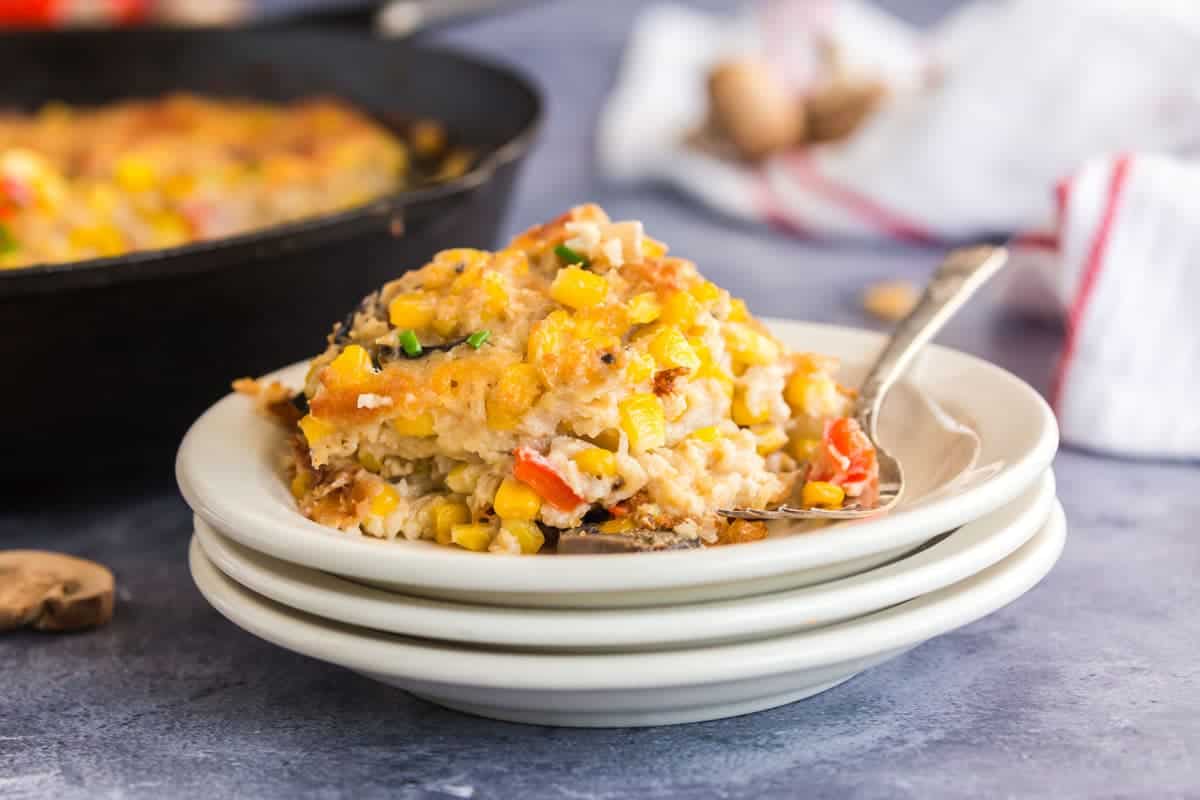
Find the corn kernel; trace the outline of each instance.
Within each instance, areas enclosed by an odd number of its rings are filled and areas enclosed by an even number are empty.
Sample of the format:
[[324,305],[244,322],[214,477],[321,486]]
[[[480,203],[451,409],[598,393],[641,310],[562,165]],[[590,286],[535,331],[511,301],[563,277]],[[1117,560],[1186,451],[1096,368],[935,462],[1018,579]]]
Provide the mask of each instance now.
[[774,363],[780,356],[779,346],[769,337],[742,323],[734,323],[727,326],[725,332],[726,343],[733,360],[749,366],[766,365]]
[[689,291],[698,302],[705,306],[710,306],[720,298],[721,290],[714,283],[704,280],[699,283],[692,286]]
[[388,306],[389,320],[393,326],[403,329],[421,330],[429,326],[435,318],[436,308],[431,297],[422,292],[412,292],[398,295],[391,300]]
[[445,484],[452,491],[460,494],[467,495],[471,494],[474,490],[475,484],[475,477],[468,464],[458,464],[449,471],[445,478]]
[[508,288],[509,284],[507,277],[501,273],[489,270],[483,277],[483,286],[485,294],[484,311],[492,317],[497,317],[503,314],[509,302]]
[[820,439],[796,436],[792,436],[788,446],[788,453],[795,459],[802,462],[812,460],[816,454],[821,444]]
[[647,354],[634,352],[628,355],[626,370],[626,379],[629,383],[636,384],[644,383],[652,378],[655,370],[655,364],[653,358]]
[[734,395],[731,408],[731,416],[736,424],[746,427],[765,423],[769,418],[770,408],[766,403],[759,409],[752,409],[747,405],[745,390],[737,390]]
[[751,429],[757,439],[757,453],[762,456],[767,456],[782,449],[788,442],[788,435],[777,425],[757,425]]
[[382,468],[382,464],[377,456],[369,451],[360,449],[356,453],[356,458],[360,465],[372,473],[379,473]]
[[649,345],[649,351],[661,368],[684,368],[691,372],[701,367],[701,361],[679,329],[672,326],[663,326],[652,338]]
[[596,477],[605,478],[616,476],[618,469],[615,455],[607,449],[597,447],[583,450],[575,454],[573,458],[583,473]]
[[298,500],[302,499],[307,493],[311,487],[312,483],[312,474],[306,470],[299,470],[292,479],[289,485],[290,490],[294,498]]
[[152,188],[157,180],[156,171],[152,163],[146,159],[135,155],[125,155],[118,160],[114,167],[114,176],[118,184],[127,191],[136,192],[146,191]]
[[503,520],[535,520],[541,507],[541,498],[532,488],[508,476],[503,480],[497,490],[493,500],[493,506],[496,512]]
[[598,529],[601,533],[610,534],[626,534],[631,532],[637,527],[631,518],[626,517],[608,520],[598,525]]
[[369,514],[379,517],[386,517],[398,507],[400,500],[398,491],[391,484],[383,483],[380,491],[375,494],[370,500],[369,509]]
[[840,487],[834,484],[822,481],[807,481],[804,485],[801,492],[801,501],[803,506],[810,507],[820,507],[834,509],[842,507],[845,495],[844,490]]
[[451,526],[450,538],[451,542],[465,549],[478,552],[486,550],[491,540],[493,532],[491,526],[479,523],[464,523]]
[[642,240],[642,254],[643,258],[660,258],[666,254],[668,248],[664,244],[648,236],[644,236]]
[[570,266],[559,270],[550,288],[550,295],[558,303],[576,309],[587,308],[601,303],[608,294],[608,282],[601,276],[576,266]]
[[619,408],[621,426],[628,439],[631,450],[641,452],[664,446],[666,442],[665,413],[660,399],[652,394],[635,394],[620,403]]
[[790,377],[785,389],[784,398],[795,413],[815,417],[841,416],[845,414],[848,402],[835,381],[828,375],[821,373],[807,373],[797,372]]
[[646,292],[634,296],[627,302],[627,310],[630,321],[634,324],[646,324],[654,321],[660,316],[662,309],[655,292]]
[[430,437],[436,435],[434,418],[431,412],[424,412],[413,416],[392,418],[389,423],[397,433],[403,436],[420,437]]
[[436,541],[440,544],[447,545],[452,542],[451,535],[453,527],[470,521],[470,512],[465,503],[447,500],[443,500],[435,504],[432,510],[433,525]]
[[503,431],[514,430],[520,423],[522,417],[534,404],[543,392],[539,373],[533,365],[528,363],[519,363],[511,365],[505,369],[495,387],[490,391],[486,400],[486,409],[488,425],[495,430]]
[[506,531],[516,539],[520,546],[522,554],[529,555],[536,554],[544,546],[545,538],[541,530],[535,522],[521,519],[503,519],[501,524],[502,530]]
[[719,428],[715,426],[702,427],[691,432],[690,437],[703,442],[712,443],[722,438],[722,434]]
[[702,310],[700,303],[687,291],[680,290],[672,293],[663,304],[661,319],[665,324],[674,325],[685,330],[691,328],[695,323],[698,316]]
[[745,322],[749,320],[750,316],[745,301],[739,298],[731,299],[730,310],[726,319],[731,322]]
[[299,426],[310,446],[314,445],[334,432],[335,428],[329,423],[314,417],[310,414],[299,420]]
[[527,345],[527,358],[529,362],[540,364],[544,362],[553,361],[563,345],[571,325],[571,317],[569,313],[560,309],[553,311],[532,327]]
[[326,367],[326,373],[332,376],[336,382],[345,385],[356,385],[364,382],[375,374],[370,356],[364,348],[358,345],[352,344],[345,347],[341,353]]

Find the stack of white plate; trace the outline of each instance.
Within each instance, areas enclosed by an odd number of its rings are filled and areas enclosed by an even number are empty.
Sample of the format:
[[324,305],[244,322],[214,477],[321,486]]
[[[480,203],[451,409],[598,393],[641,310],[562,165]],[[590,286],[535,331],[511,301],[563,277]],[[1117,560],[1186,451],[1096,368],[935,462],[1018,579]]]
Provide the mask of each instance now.
[[[297,513],[278,466],[283,434],[239,397],[226,397],[199,419],[185,439],[176,464],[180,487],[196,514],[190,566],[197,585],[214,607],[240,627],[283,647],[354,670],[442,705],[489,717],[541,724],[598,726],[662,724],[713,719],[773,707],[819,693],[880,662],[1001,608],[1033,587],[1051,569],[1063,547],[1066,527],[1049,466],[1058,442],[1053,415],[1037,393],[1011,374],[973,357],[934,346],[923,355],[908,384],[896,389],[884,409],[881,438],[905,466],[908,483],[902,508],[879,518],[818,528],[782,527],[762,542],[692,551],[620,555],[511,557],[473,553],[423,542],[386,541],[338,532],[312,523]],[[882,342],[875,333],[777,321],[771,325],[790,346],[842,357],[851,383]],[[275,376],[292,384],[303,378],[303,365]]]

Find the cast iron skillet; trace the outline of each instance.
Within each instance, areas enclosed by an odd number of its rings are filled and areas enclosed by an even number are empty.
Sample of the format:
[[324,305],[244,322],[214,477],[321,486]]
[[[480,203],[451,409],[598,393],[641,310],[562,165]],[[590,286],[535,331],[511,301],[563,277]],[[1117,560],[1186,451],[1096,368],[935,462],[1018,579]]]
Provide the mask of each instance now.
[[459,55],[350,33],[270,30],[229,32],[148,30],[120,32],[23,33],[0,36],[0,108],[35,107],[50,99],[89,105],[130,97],[154,97],[173,90],[284,101],[319,94],[337,95],[384,120],[398,116],[435,118],[444,122],[455,140],[482,151],[480,166],[458,180],[388,196],[363,208],[226,239],[84,262],[0,272],[0,478],[71,476],[98,470],[169,469],[171,453],[191,420],[228,390],[231,378],[260,374],[319,352],[332,325],[372,289],[450,246],[494,246],[518,169],[538,129],[542,105],[537,90],[515,72]]

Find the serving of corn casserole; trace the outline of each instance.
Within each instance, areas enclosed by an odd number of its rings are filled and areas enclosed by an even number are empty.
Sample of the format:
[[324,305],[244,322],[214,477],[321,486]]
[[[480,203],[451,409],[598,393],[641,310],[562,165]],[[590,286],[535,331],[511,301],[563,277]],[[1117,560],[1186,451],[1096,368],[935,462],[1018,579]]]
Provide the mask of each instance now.
[[448,147],[441,127],[430,121],[410,126],[404,139],[350,106],[333,99],[314,99],[286,104],[214,99],[178,94],[155,100],[126,101],[96,108],[77,108],[54,102],[33,113],[0,112],[0,269],[117,256],[131,251],[169,247],[243,233],[279,223],[348,209],[411,184],[426,161],[433,167],[430,177],[452,177],[468,168],[465,155]]
[[767,536],[764,523],[726,520],[716,510],[736,506],[760,508],[784,501],[838,508],[848,496],[869,504],[877,488],[876,452],[847,414],[852,393],[833,380],[834,362],[820,355],[789,353],[739,300],[704,278],[691,261],[671,256],[634,221],[612,222],[598,206],[585,205],[523,233],[498,252],[462,249],[439,252],[428,264],[384,286],[334,328],[326,350],[311,363],[302,394],[247,379],[235,384],[285,421],[293,432],[288,466],[291,491],[304,515],[324,525],[381,538],[427,539],[469,550],[524,554],[553,550],[561,541],[627,537],[645,549],[671,549],[750,541]]

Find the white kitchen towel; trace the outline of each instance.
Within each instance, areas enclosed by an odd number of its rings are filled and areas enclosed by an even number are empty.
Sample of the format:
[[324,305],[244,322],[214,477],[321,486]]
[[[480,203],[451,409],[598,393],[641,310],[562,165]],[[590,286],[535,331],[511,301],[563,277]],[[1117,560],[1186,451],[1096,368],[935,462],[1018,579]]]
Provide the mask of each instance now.
[[1123,154],[1092,159],[1059,188],[1058,228],[1049,235],[1027,235],[1014,241],[1014,260],[1009,287],[1016,302],[1025,303],[1030,298],[1051,298],[1048,307],[1063,310],[1068,331],[1050,392],[1065,442],[1101,451],[1140,457],[1200,459],[1200,236],[1200,163],[1153,155]]
[[[953,241],[1047,225],[1053,215],[1053,184],[1092,157],[1119,151],[1197,152],[1200,138],[1200,2],[1180,0],[982,0],[968,5],[928,32],[917,31],[862,0],[766,0],[731,18],[671,5],[651,6],[637,20],[616,86],[601,116],[598,135],[599,166],[610,177],[625,180],[650,178],[668,181],[722,211],[818,236],[892,238],[922,242]],[[885,79],[891,90],[887,102],[846,142],[788,151],[755,166],[726,161],[686,145],[688,135],[702,126],[707,115],[706,76],[713,64],[735,53],[763,58],[801,94],[813,79],[821,40],[833,41],[850,72]]]
[[[775,224],[803,235],[887,239],[942,243],[998,234],[1012,236],[1014,259],[1004,279],[1004,296],[1013,305],[1066,318],[1067,335],[1050,392],[1065,441],[1094,450],[1141,457],[1200,459],[1200,255],[1200,4],[1167,0],[1007,0],[974,3],[924,36],[859,0],[773,0],[730,20],[667,4],[647,10],[636,25],[618,84],[602,115],[598,139],[600,164],[614,179],[663,179],[730,214]],[[811,79],[818,38],[831,37],[854,69],[886,78],[892,88],[888,104],[847,142],[778,154],[755,166],[725,161],[684,144],[708,113],[704,79],[713,63],[736,52],[767,58],[800,93]]]

